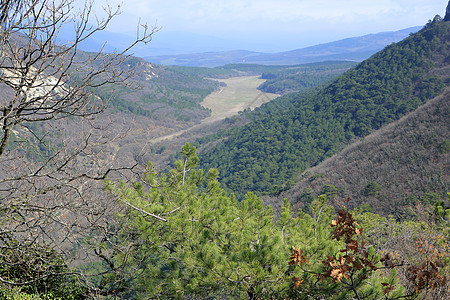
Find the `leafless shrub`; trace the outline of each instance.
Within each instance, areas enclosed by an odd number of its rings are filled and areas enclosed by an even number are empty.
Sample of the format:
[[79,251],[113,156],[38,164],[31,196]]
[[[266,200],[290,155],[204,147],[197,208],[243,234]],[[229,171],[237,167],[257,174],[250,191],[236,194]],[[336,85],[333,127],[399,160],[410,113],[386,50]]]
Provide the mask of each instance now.
[[[97,116],[104,111],[108,100],[95,96],[96,89],[105,85],[132,85],[133,69],[119,68],[127,57],[126,52],[139,43],[148,43],[158,28],[139,24],[136,40],[122,52],[113,54],[95,53],[79,53],[78,48],[79,44],[97,32],[105,29],[111,20],[120,13],[119,8],[115,9],[108,5],[104,9],[105,18],[98,18],[93,12],[93,1],[86,1],[82,9],[78,11],[74,8],[74,0],[4,0],[0,6],[0,92],[0,154],[0,260],[5,261],[4,250],[12,250],[23,253],[39,244],[45,244],[49,249],[68,254],[67,250],[84,237],[105,228],[109,204],[102,203],[97,183],[115,171],[126,170],[132,166],[113,166],[111,156],[104,146],[113,136],[104,137],[105,121],[98,122]],[[73,40],[63,46],[57,37],[64,26],[73,26],[74,32]],[[17,286],[29,283],[0,276],[0,283]],[[35,281],[50,275],[43,270],[38,271]],[[28,262],[28,269],[38,268]],[[97,234],[100,241],[105,235]]]

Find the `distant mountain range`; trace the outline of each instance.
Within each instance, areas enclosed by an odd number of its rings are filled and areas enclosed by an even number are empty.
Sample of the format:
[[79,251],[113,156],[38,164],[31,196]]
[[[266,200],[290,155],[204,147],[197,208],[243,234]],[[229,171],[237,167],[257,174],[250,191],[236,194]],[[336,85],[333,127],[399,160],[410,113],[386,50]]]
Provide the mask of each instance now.
[[[152,37],[152,41],[146,45],[142,44],[136,45],[129,54],[139,57],[169,55],[179,55],[189,53],[196,53],[208,51],[228,51],[238,48],[237,43],[225,39],[186,32],[168,31],[156,32]],[[122,51],[135,41],[136,33],[117,33],[106,30],[102,30],[97,32],[89,38],[80,43],[79,49],[89,52],[97,52],[101,50],[108,53],[112,53],[115,51]],[[66,43],[74,39],[73,26],[63,26],[58,37],[62,44]]]
[[166,65],[192,66],[201,67],[214,67],[227,64],[240,63],[271,65],[292,65],[333,60],[339,60],[362,61],[392,43],[397,42],[405,38],[411,33],[417,32],[422,27],[418,26],[397,31],[385,32],[344,39],[337,41],[285,52],[273,53],[265,53],[242,50],[238,50],[215,52],[208,52],[189,54],[166,55],[160,56],[143,56],[148,61],[154,63]]
[[[134,56],[141,57],[152,63],[167,65],[206,67],[214,67],[228,64],[241,63],[272,65],[292,65],[333,60],[363,61],[393,42],[397,42],[407,37],[410,33],[414,33],[421,29],[421,25],[397,31],[384,32],[345,39],[284,52],[268,53],[243,50],[232,50],[239,47],[234,43],[225,39],[182,32],[157,32],[153,37],[152,42],[147,45],[141,44],[135,46],[131,52]],[[90,52],[97,52],[101,50],[108,53],[116,51],[121,51],[133,42],[135,36],[131,34],[114,33],[104,30],[98,32],[88,39],[81,43],[79,49]],[[64,43],[73,39],[73,29],[70,25],[61,29],[59,39]]]

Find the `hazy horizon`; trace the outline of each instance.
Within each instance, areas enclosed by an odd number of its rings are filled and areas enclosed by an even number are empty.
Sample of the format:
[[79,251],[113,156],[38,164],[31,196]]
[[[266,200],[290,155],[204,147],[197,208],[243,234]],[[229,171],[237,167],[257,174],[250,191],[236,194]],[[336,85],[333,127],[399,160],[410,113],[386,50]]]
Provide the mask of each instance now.
[[[154,35],[154,40],[149,47],[157,48],[170,47],[170,36],[178,38],[184,33],[191,49],[199,43],[198,48],[207,51],[224,51],[234,49],[242,49],[261,52],[281,52],[334,41],[346,38],[381,32],[401,30],[407,28],[424,25],[437,14],[444,16],[448,0],[431,1],[427,0],[369,0],[365,1],[349,0],[334,1],[326,0],[305,1],[301,0],[230,0],[226,1],[210,0],[165,1],[147,0],[109,0],[112,7],[119,5],[122,13],[113,20],[107,29],[111,32],[129,35],[134,34],[138,21],[160,27],[161,31]],[[208,38],[216,41],[218,45],[210,45],[210,49],[201,44]],[[101,11],[104,1],[96,1],[94,5],[97,12]],[[195,41],[191,37],[204,37]]]

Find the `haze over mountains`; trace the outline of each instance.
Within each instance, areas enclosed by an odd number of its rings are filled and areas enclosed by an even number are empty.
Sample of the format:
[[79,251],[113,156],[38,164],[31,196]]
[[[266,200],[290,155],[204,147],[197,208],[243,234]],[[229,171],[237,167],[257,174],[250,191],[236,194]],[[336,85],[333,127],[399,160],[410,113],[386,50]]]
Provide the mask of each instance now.
[[228,64],[239,63],[273,65],[291,65],[332,60],[344,60],[361,61],[369,57],[391,43],[400,41],[406,37],[411,33],[417,32],[421,27],[417,26],[398,31],[384,32],[345,39],[337,41],[289,51],[274,53],[265,53],[243,50],[239,50],[178,55],[150,56],[145,56],[145,60],[155,63],[171,65],[206,67],[213,67]]
[[[152,63],[168,65],[207,67],[214,67],[229,64],[240,63],[274,65],[291,65],[332,60],[342,60],[361,61],[369,57],[391,43],[400,41],[410,34],[418,31],[422,27],[416,26],[397,31],[375,33],[357,37],[353,37],[309,47],[274,53],[269,53],[262,51],[248,51],[236,43],[220,38],[182,32],[166,32],[162,31],[155,34],[151,43],[147,45],[138,45],[131,51],[134,56],[142,57]],[[104,52],[111,52],[123,50],[135,38],[130,35],[109,32],[105,30],[97,33],[80,45],[80,49],[87,51],[98,51],[103,47]],[[61,41],[70,40],[71,28],[63,28]]]

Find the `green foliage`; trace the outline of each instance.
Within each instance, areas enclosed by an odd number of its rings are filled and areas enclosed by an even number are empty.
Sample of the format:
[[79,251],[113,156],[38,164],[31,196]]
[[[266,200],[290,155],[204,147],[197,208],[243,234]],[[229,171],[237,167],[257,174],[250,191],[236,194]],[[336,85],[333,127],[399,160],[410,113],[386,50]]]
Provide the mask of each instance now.
[[447,206],[444,201],[439,201],[433,205],[433,211],[436,223],[443,223],[449,225],[450,223],[450,207]]
[[363,193],[367,196],[374,196],[378,194],[381,190],[382,186],[375,182],[370,182],[364,189]]
[[435,193],[425,193],[419,197],[419,202],[425,206],[429,206],[434,205],[434,204],[439,202],[440,198],[441,198],[439,194]]
[[357,64],[353,62],[325,62],[321,63],[317,63],[285,67],[277,69],[265,71],[261,77],[268,80],[258,88],[262,91],[269,93],[286,94],[300,91],[317,86],[318,86],[330,81]]
[[0,249],[0,277],[8,282],[0,282],[0,299],[47,299],[51,300],[55,299],[84,299],[85,287],[84,289],[75,276],[70,274],[70,270],[61,255],[43,245],[34,244],[31,246],[22,245],[17,241],[4,237]]
[[[414,299],[420,296],[424,298],[436,299],[447,298],[447,281],[448,267],[447,240],[441,235],[429,235],[439,232],[433,229],[417,223],[398,223],[393,220],[388,220],[372,213],[351,213],[345,209],[339,209],[337,219],[331,220],[331,240],[337,247],[330,255],[320,250],[313,255],[305,251],[306,247],[301,245],[293,249],[289,264],[295,267],[296,272],[292,279],[295,285],[295,291],[298,298],[309,298],[313,297],[331,299]],[[365,239],[375,242],[372,247]],[[386,235],[379,235],[386,229]],[[416,230],[412,235],[410,229]],[[379,252],[374,251],[377,247]]]
[[449,153],[450,151],[450,142],[449,140],[445,140],[441,142],[438,146],[439,151],[444,154]]
[[[117,185],[109,182],[106,187],[128,208],[117,216],[121,219],[118,238],[130,251],[116,253],[111,260],[121,271],[120,275],[125,284],[120,296],[136,299],[159,298],[265,298],[302,298],[352,299],[356,292],[361,298],[372,299],[402,297],[410,292],[395,270],[383,270],[383,265],[396,264],[394,257],[378,250],[387,248],[380,246],[395,244],[392,239],[402,235],[405,228],[412,228],[419,235],[428,227],[421,223],[404,224],[359,210],[352,214],[342,208],[338,213],[338,218],[333,221],[334,208],[327,204],[327,194],[313,199],[308,208],[309,214],[299,211],[296,216],[286,200],[277,219],[270,206],[264,206],[262,200],[253,193],[248,193],[242,201],[238,202],[233,194],[227,195],[217,180],[219,174],[215,168],[205,172],[196,168],[200,163],[194,146],[186,144],[180,152],[181,159],[175,163],[175,168],[166,173],[158,173],[150,162],[146,172],[141,177],[143,181]],[[112,284],[118,280],[117,276],[102,278],[103,283]],[[293,247],[296,259],[290,264],[286,264]],[[419,262],[415,261],[410,272],[422,270]],[[441,286],[444,280],[435,274],[435,284]],[[405,245],[409,246],[415,242],[403,238]],[[105,271],[111,266],[103,265],[99,272]]]
[[[188,295],[199,297],[244,297],[281,298],[289,295],[290,281],[283,276],[290,268],[286,263],[290,246],[305,243],[312,252],[327,248],[328,226],[326,222],[331,219],[333,208],[327,205],[325,196],[313,203],[314,219],[302,212],[300,218],[293,218],[293,213],[287,202],[282,209],[282,215],[277,221],[270,206],[264,207],[261,199],[250,192],[238,203],[233,195],[227,196],[217,181],[218,173],[216,169],[209,170],[206,174],[201,170],[195,169],[199,162],[195,147],[187,144],[182,148],[181,155],[182,159],[176,162],[174,169],[165,174],[158,174],[150,163],[143,182],[135,182],[130,187],[123,184],[119,186],[108,185],[109,189],[128,205],[129,209],[127,213],[122,215],[123,227],[123,237],[130,235],[124,232],[134,232],[133,249],[133,261],[140,262],[137,272],[143,274],[129,285],[134,297],[182,297]],[[115,259],[120,266],[120,260],[125,259],[118,254]],[[136,265],[130,271],[136,272]]]
[[338,188],[333,185],[329,184],[330,185],[324,185],[324,186],[321,193],[324,194],[325,194],[329,197],[331,197],[337,195],[339,191]]
[[202,154],[202,168],[217,168],[221,173],[220,181],[228,191],[233,191],[240,199],[248,191],[263,193],[273,192],[273,186],[282,186],[287,180],[295,178],[309,167],[313,166],[334,154],[355,137],[362,137],[403,116],[439,93],[445,85],[443,79],[430,73],[434,65],[434,58],[446,55],[450,50],[447,41],[450,32],[450,23],[445,22],[432,25],[396,44],[391,45],[349,71],[321,90],[289,94],[268,103],[245,116],[253,121],[240,128],[222,132],[209,140],[203,139],[199,143],[210,142],[221,138],[220,143],[216,143],[213,149]]
[[38,300],[42,299],[38,296],[34,294],[29,294],[21,292],[21,288],[2,288],[0,285],[0,299],[5,300]]

